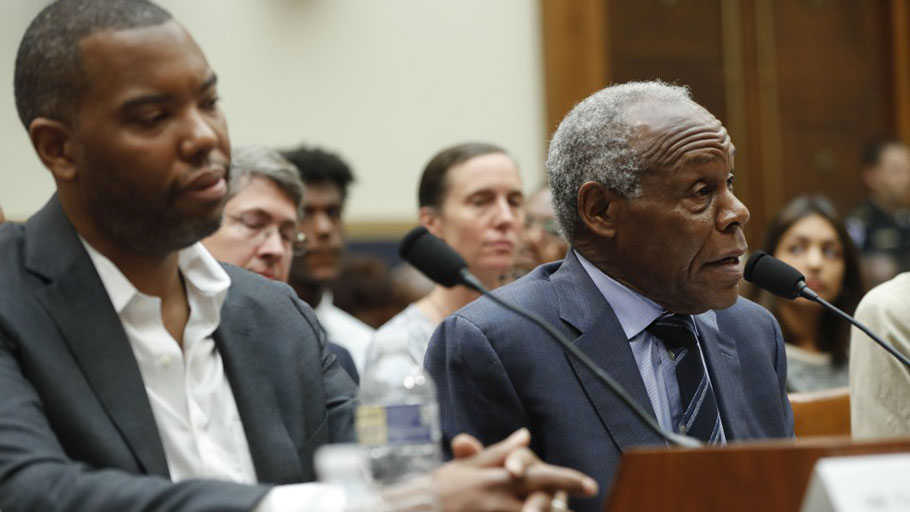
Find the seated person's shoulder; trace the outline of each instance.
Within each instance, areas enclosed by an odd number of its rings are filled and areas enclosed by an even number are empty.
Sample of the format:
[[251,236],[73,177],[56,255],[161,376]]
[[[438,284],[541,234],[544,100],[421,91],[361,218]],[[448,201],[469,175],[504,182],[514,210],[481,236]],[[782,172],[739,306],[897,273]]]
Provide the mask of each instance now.
[[[483,343],[488,343],[498,352],[509,353],[513,351],[520,353],[530,337],[546,338],[545,331],[526,318],[504,307],[488,297],[480,297],[449,316],[435,332],[434,338],[440,338],[450,344],[466,344],[468,339],[477,340],[484,339]],[[560,316],[560,306],[552,284],[549,280],[549,275],[541,275],[540,268],[513,282],[496,289],[493,294],[507,302],[543,317],[551,325],[561,325]]]
[[[493,294],[504,300],[539,313],[551,309],[557,308],[554,290],[550,277],[559,266],[560,261],[540,266],[531,272],[512,282],[493,290]],[[478,315],[485,316],[491,314],[500,317],[516,315],[486,297],[482,297],[456,311],[456,315],[472,318]]]
[[883,322],[885,318],[897,320],[902,324],[908,306],[910,306],[910,272],[905,272],[871,289],[862,299],[857,306],[855,316],[862,321],[870,321],[874,318]]
[[24,241],[24,225],[7,222],[0,225],[0,260],[9,263],[12,257],[18,255]]
[[0,225],[0,284],[0,288],[10,290],[15,288],[17,282],[21,283],[25,261],[25,230],[23,224],[6,223]]
[[747,327],[758,327],[762,328],[771,327],[776,322],[772,314],[762,306],[744,297],[739,297],[737,301],[731,307],[721,310],[716,311],[719,324],[728,325],[735,325],[742,328]]
[[273,315],[285,315],[294,311],[302,312],[309,317],[315,317],[312,309],[305,303],[298,299],[293,289],[285,283],[267,279],[245,269],[226,263],[220,263],[232,281],[228,294],[228,303],[250,310],[250,314],[259,311],[268,316]]

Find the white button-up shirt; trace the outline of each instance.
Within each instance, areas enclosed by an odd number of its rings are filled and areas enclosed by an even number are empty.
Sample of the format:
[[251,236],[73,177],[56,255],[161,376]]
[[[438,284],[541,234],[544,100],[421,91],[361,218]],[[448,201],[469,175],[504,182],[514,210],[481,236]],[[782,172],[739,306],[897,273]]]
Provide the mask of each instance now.
[[[206,478],[253,484],[257,479],[248,443],[229,381],[225,376],[223,362],[212,336],[220,322],[221,309],[231,282],[226,272],[199,243],[179,252],[178,265],[185,284],[190,313],[183,335],[182,348],[164,327],[161,310],[161,298],[141,293],[111,261],[83,240],[84,245],[123,325],[140,371],[165,454],[171,478],[174,482],[194,478]],[[259,505],[257,512],[302,510],[343,511],[344,501],[337,489],[318,484],[299,484],[274,488]]]

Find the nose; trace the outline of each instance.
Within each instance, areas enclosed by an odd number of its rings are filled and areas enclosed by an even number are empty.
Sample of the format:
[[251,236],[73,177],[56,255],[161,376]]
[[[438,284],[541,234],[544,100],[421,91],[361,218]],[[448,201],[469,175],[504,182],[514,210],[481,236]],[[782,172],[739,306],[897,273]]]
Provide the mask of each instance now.
[[203,163],[210,153],[216,146],[218,142],[218,133],[213,125],[213,121],[197,108],[191,108],[187,114],[186,125],[186,130],[180,144],[180,151],[181,155],[185,160],[197,163]]
[[723,203],[717,218],[717,226],[719,230],[723,232],[734,231],[739,228],[741,229],[750,219],[750,213],[747,207],[735,196],[731,190],[726,190],[722,199]]
[[290,246],[283,241],[279,232],[277,229],[267,229],[265,237],[260,243],[257,250],[257,256],[268,259],[269,258],[278,259],[286,255],[290,255],[291,250]]
[[524,212],[523,208],[512,205],[506,197],[501,197],[496,202],[495,221],[497,228],[504,229],[510,228],[514,229],[518,227],[519,221],[524,221]]
[[821,248],[813,245],[808,249],[806,256],[806,264],[810,270],[817,270],[821,268],[823,261],[823,256]]
[[313,233],[307,233],[308,237],[318,238],[322,239],[330,237],[333,233],[334,223],[331,217],[325,212],[321,211],[317,211],[305,217],[305,224],[309,224],[309,229],[311,229]]

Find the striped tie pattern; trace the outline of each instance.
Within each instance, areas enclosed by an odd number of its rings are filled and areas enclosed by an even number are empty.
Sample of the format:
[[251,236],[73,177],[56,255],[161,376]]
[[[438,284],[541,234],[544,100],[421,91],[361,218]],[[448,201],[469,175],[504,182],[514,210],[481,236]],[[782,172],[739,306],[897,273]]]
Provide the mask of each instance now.
[[713,388],[707,376],[701,354],[697,344],[697,336],[691,316],[674,314],[659,318],[648,327],[647,331],[661,340],[667,348],[674,363],[682,403],[684,407],[683,418],[676,427],[676,432],[694,437],[710,444],[714,444],[720,442],[720,429],[721,421]]

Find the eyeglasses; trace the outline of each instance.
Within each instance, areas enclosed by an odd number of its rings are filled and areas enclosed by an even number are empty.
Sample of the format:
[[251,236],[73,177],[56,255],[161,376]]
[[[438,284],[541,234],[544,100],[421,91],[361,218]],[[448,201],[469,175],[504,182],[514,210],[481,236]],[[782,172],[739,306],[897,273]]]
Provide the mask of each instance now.
[[290,247],[294,256],[299,256],[305,253],[306,248],[305,244],[306,238],[305,234],[297,229],[295,225],[289,225],[279,226],[270,221],[268,217],[256,212],[247,212],[240,214],[229,214],[225,216],[233,221],[244,230],[246,239],[253,245],[258,246],[266,241],[273,231],[277,232],[282,243],[286,247]]

